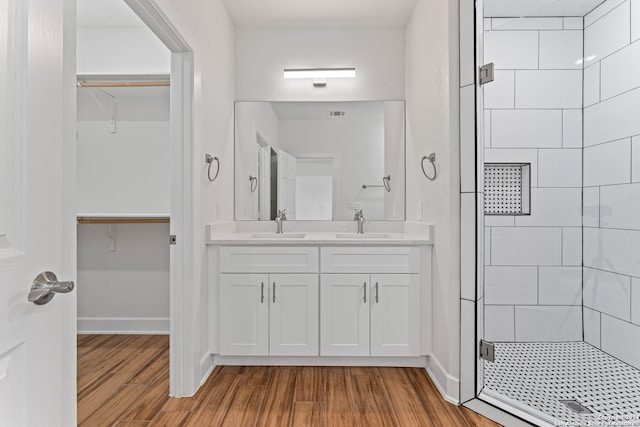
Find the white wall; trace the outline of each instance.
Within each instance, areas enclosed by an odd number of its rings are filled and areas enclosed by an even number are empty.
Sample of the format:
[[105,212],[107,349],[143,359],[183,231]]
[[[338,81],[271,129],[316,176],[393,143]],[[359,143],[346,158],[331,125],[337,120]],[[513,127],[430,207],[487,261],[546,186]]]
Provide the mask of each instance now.
[[521,216],[506,215],[485,216],[484,339],[491,341],[578,341],[582,339],[582,258],[581,254],[582,134],[582,18],[556,18],[484,19],[484,63],[494,62],[496,80],[484,86],[485,147],[483,160],[487,163],[531,163],[531,215]]
[[[193,362],[196,387],[207,372],[201,372],[200,367],[206,370],[210,350],[208,338],[208,315],[209,309],[205,235],[205,224],[233,220],[233,145],[234,61],[234,27],[222,0],[197,0],[186,2],[176,2],[172,0],[156,0],[157,4],[176,29],[193,50],[194,58],[195,79],[193,112],[194,116],[194,145],[193,168],[196,172],[193,178],[194,201],[192,214],[195,232],[191,267],[195,273],[193,284],[184,284],[194,286],[193,301],[199,304],[199,309],[187,314],[193,327],[195,357]],[[220,174],[217,180],[211,184],[206,176],[205,152],[219,157],[221,164]],[[220,215],[216,215],[219,207]]]
[[[429,361],[429,370],[443,392],[452,401],[458,401],[460,365],[460,198],[459,133],[459,57],[458,2],[442,0],[418,0],[406,31],[407,166],[407,221],[418,221],[418,204],[423,205],[421,221],[435,225],[435,242],[433,254],[433,351]],[[432,152],[437,153],[438,178],[434,181],[429,181],[423,176],[420,166],[420,158]]]
[[585,16],[585,56],[591,59],[586,62],[584,93],[585,106],[584,173],[584,333],[585,341],[640,369],[640,346],[636,345],[640,337],[640,125],[638,118],[640,107],[640,7],[637,1],[609,1]]
[[77,75],[137,75],[170,74],[170,52],[158,38],[146,27],[79,27],[77,31]]
[[[250,101],[296,101],[319,100],[341,101],[366,100],[404,100],[404,28],[297,28],[277,29],[255,28],[236,28],[236,99]],[[314,88],[310,79],[283,79],[283,68],[296,68],[350,67],[356,66],[356,79],[330,79],[326,88]]]

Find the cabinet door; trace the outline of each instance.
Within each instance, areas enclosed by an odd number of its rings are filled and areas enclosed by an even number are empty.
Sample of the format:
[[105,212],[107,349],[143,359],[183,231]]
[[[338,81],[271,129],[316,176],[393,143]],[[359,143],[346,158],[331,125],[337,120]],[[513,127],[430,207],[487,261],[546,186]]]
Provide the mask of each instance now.
[[268,355],[269,323],[268,309],[269,305],[268,284],[268,274],[220,274],[220,355]]
[[371,356],[419,356],[420,350],[420,320],[419,305],[420,301],[419,274],[372,274],[371,279],[372,298],[371,303]]
[[368,274],[322,274],[321,279],[321,356],[369,356],[369,307],[371,300],[371,292]]
[[271,356],[318,356],[318,274],[270,274],[269,278],[270,292],[270,342],[269,347]]

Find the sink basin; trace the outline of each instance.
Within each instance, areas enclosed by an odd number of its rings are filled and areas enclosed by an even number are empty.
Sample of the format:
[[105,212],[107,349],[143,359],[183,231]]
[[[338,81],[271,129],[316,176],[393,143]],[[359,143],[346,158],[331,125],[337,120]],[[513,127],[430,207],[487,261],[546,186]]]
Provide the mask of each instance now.
[[336,233],[336,238],[351,239],[385,239],[389,238],[389,235],[384,233]]
[[263,238],[268,239],[279,238],[277,239],[284,238],[295,238],[299,239],[305,237],[305,233],[255,233],[250,236],[253,238]]

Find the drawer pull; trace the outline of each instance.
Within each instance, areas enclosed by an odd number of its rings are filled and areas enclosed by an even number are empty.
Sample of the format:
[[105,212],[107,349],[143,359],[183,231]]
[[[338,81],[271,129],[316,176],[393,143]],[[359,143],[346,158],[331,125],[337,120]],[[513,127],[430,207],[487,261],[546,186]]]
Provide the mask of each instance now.
[[264,282],[261,282],[261,303],[264,303]]
[[276,301],[276,284],[277,283],[273,282],[273,303],[277,302]]
[[375,289],[376,289],[375,300],[376,303],[379,303],[379,297],[378,299],[379,293],[379,284],[380,283],[376,282]]
[[365,281],[363,285],[364,291],[364,302],[366,305],[367,301],[367,290],[366,283]]

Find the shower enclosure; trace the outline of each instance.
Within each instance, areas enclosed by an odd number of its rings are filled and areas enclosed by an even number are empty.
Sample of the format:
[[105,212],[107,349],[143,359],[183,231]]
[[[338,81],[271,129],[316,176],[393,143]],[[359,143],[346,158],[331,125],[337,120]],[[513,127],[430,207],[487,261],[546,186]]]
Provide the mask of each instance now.
[[640,426],[640,0],[483,0],[482,39],[475,41],[485,63],[494,64],[494,81],[483,85],[477,116],[478,195],[479,253],[477,301],[478,332],[483,355],[476,365],[479,398],[536,425],[585,425]]

